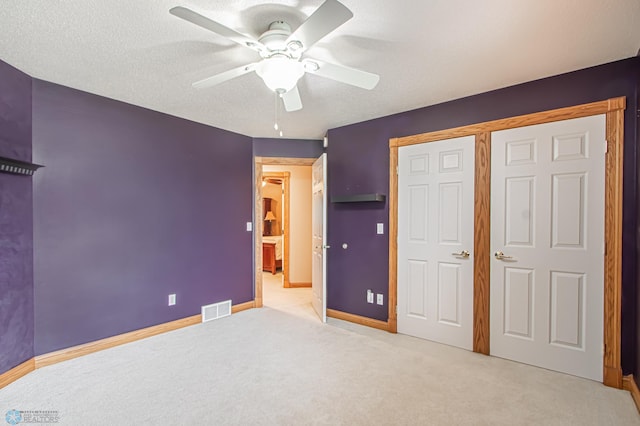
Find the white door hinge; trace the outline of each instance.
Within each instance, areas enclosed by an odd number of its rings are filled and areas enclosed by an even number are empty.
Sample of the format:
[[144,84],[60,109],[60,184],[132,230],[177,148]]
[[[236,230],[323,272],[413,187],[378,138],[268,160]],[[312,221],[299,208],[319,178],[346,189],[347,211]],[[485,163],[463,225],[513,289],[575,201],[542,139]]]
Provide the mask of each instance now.
[[605,154],[608,153],[608,140],[605,140],[605,144],[604,149]]

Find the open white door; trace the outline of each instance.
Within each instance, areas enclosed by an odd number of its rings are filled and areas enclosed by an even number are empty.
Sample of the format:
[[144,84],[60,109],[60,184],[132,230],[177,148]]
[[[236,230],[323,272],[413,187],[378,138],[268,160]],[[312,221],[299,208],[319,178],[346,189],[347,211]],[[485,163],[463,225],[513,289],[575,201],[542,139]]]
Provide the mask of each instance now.
[[327,203],[325,179],[326,173],[326,154],[322,154],[314,163],[312,171],[312,254],[312,305],[322,322],[326,322],[326,261],[324,252],[328,247],[326,244],[326,207]]

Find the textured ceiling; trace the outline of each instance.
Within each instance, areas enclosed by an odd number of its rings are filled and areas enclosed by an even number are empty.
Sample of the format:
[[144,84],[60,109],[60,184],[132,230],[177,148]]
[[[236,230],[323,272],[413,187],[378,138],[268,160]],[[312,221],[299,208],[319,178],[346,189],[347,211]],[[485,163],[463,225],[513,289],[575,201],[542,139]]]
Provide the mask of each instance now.
[[[380,74],[380,83],[372,92],[307,74],[298,82],[304,109],[286,114],[281,107],[279,115],[285,138],[320,139],[328,129],[358,122],[636,55],[640,46],[640,0],[399,0],[341,0],[355,16],[306,52],[308,56]],[[254,137],[277,137],[273,128],[275,99],[255,72],[202,91],[191,88],[192,82],[259,59],[259,54],[169,14],[169,8],[178,5],[189,7],[243,33],[258,37],[273,20],[283,19],[295,28],[324,1],[320,0],[208,0],[125,0],[3,0],[0,12],[0,59],[38,78]]]

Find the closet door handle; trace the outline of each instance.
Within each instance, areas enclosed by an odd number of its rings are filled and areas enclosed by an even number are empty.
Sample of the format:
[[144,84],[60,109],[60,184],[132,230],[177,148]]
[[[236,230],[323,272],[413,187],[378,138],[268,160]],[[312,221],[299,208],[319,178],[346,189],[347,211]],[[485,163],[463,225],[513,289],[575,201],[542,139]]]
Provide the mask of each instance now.
[[470,252],[466,250],[462,250],[461,252],[457,253],[452,253],[453,257],[454,256],[460,257],[467,258],[470,256]]
[[513,257],[511,256],[503,255],[505,254],[501,251],[496,251],[494,254],[495,258],[498,260],[509,259],[513,259]]

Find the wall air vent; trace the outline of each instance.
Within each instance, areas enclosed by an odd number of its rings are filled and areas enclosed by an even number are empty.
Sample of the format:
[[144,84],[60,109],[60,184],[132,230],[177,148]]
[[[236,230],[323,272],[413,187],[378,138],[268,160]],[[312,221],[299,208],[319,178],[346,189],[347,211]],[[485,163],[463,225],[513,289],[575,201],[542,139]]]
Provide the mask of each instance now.
[[201,306],[202,322],[205,322],[217,319],[231,315],[232,311],[232,300],[221,302],[204,306]]
[[32,176],[35,171],[39,168],[43,166],[31,163],[21,161],[4,157],[0,157],[0,172],[5,173],[16,174],[21,175]]

